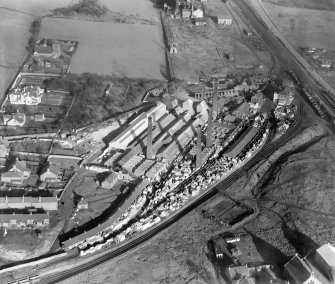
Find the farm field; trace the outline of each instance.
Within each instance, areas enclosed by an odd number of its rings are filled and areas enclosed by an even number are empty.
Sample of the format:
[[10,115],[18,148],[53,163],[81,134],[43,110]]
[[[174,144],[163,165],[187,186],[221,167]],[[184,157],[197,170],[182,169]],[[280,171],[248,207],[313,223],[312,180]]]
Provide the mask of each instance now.
[[16,1],[6,0],[1,0],[0,7],[0,36],[1,40],[0,47],[0,98],[1,98],[21,65],[26,55],[26,51],[25,47],[28,41],[30,35],[29,32],[30,26],[35,18],[49,13],[53,9],[60,6],[66,5],[73,0],[46,1],[42,0]]
[[332,28],[335,21],[335,11],[327,11],[290,7],[281,6],[265,2],[263,4],[272,20],[283,34],[293,45],[303,47],[312,47],[329,49],[333,49],[335,42],[335,30]]
[[312,0],[264,0],[264,2],[267,2],[279,5],[293,7],[301,8],[305,8],[321,10],[335,10],[335,4],[334,0],[316,0],[318,1]]
[[164,53],[159,25],[138,24],[134,25],[130,24],[123,24],[111,22],[97,22],[74,19],[52,18],[45,18],[42,22],[40,37],[44,37],[78,41],[78,48],[71,62],[70,72],[80,74],[86,72],[90,72],[100,74],[107,74],[115,76],[124,77],[158,79],[163,79],[161,73],[161,69],[164,65]]

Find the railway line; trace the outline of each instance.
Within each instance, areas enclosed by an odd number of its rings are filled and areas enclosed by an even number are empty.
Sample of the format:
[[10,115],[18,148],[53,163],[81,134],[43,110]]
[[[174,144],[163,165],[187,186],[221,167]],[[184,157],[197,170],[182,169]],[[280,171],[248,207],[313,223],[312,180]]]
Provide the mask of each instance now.
[[224,180],[212,188],[189,206],[184,208],[170,219],[168,219],[139,237],[135,238],[124,245],[116,249],[104,254],[90,262],[82,264],[67,270],[51,275],[43,276],[39,278],[41,284],[50,284],[57,283],[66,279],[93,268],[96,266],[101,264],[127,252],[130,250],[147,241],[179,220],[184,216],[221,191],[223,191],[234,183],[236,180],[244,175],[246,170],[249,169],[270,155],[277,149],[291,139],[296,133],[298,131],[302,121],[302,117],[304,113],[304,106],[301,104],[298,109],[296,117],[296,121],[288,130],[285,135],[272,143],[270,143],[263,148],[256,156],[250,159],[247,163]]

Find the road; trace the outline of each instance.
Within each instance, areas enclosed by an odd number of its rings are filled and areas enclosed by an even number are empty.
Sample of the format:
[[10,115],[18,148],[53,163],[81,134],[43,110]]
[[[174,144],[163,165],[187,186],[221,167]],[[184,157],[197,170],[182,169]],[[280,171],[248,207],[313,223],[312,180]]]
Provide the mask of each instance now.
[[[234,2],[241,11],[243,15],[254,28],[256,29],[271,53],[278,58],[278,60],[281,64],[283,70],[292,70],[301,81],[307,86],[311,88],[320,101],[323,107],[331,117],[335,118],[335,89],[324,80],[320,76],[283,36],[272,22],[259,0],[245,1],[247,0],[234,0]],[[331,95],[320,91],[320,87],[321,87],[331,93]]]
[[207,192],[193,203],[177,212],[173,217],[162,222],[156,227],[150,229],[139,237],[132,239],[121,246],[98,257],[91,262],[85,263],[61,272],[51,275],[41,276],[39,284],[51,284],[60,282],[75,275],[86,271],[92,268],[125,253],[130,250],[147,241],[165,229],[172,225],[181,218],[218,193],[224,190],[233,184],[238,179],[244,175],[246,171],[273,153],[277,149],[295,136],[301,124],[303,112],[303,106],[300,105],[296,123],[291,127],[289,129],[286,134],[274,142],[267,145],[259,151],[257,155],[249,160],[245,165],[233,173]]

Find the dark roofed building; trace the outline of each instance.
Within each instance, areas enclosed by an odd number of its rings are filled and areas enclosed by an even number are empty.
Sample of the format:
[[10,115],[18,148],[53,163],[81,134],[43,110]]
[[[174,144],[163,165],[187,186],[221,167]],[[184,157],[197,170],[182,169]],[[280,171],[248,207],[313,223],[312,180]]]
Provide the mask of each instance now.
[[297,255],[295,255],[290,261],[285,264],[284,269],[285,274],[287,278],[290,282],[288,283],[297,284],[322,284],[316,277],[314,273],[308,265],[303,258],[301,258]]
[[48,57],[53,55],[54,50],[53,50],[52,46],[48,46],[42,45],[40,46],[36,46],[34,51],[34,55],[37,56],[44,56]]
[[51,183],[56,182],[60,182],[62,178],[62,173],[60,170],[60,168],[53,164],[50,164],[43,168],[40,176],[40,180],[42,181]]

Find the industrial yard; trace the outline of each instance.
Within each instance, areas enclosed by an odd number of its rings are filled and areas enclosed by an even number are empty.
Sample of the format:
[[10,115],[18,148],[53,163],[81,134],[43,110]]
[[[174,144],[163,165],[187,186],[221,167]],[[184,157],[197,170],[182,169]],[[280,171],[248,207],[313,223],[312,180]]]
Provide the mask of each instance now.
[[[5,284],[22,283],[207,283],[302,283],[331,284],[329,271],[335,265],[332,157],[335,149],[333,129],[328,118],[334,119],[327,86],[316,71],[332,80],[333,56],[330,39],[322,43],[328,31],[324,29],[333,18],[330,2],[317,5],[308,0],[305,6],[300,0],[269,0],[260,2],[207,0],[145,1],[135,4],[131,1],[64,0],[46,7],[38,0],[21,7],[6,0],[0,10],[23,16],[14,21],[5,18],[4,24],[30,27],[29,31],[22,29],[9,38],[12,43],[22,37],[27,42],[26,49],[5,49],[5,54],[15,54],[15,60],[0,64],[6,75],[0,86],[6,89],[0,109],[0,282]],[[300,50],[292,51],[282,33]],[[312,66],[301,62],[302,55]]]

